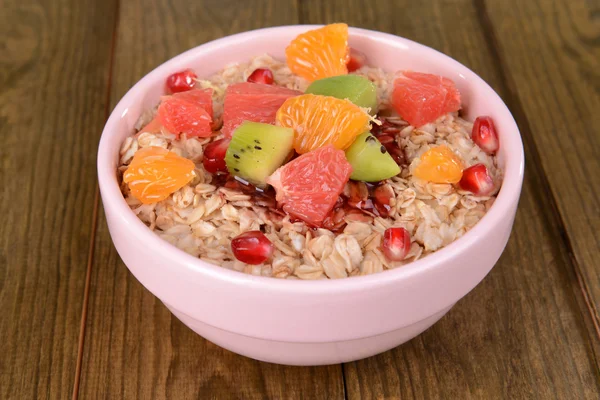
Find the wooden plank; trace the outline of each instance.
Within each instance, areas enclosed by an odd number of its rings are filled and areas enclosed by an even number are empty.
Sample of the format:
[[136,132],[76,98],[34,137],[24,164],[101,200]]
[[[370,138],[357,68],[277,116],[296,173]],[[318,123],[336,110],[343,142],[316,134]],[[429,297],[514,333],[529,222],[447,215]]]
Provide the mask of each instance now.
[[[140,285],[121,262],[110,240],[103,213],[99,220],[92,275],[92,283],[80,391],[80,398],[146,398],[150,399],[175,398],[179,399],[194,398],[308,398],[343,399],[343,379],[340,366],[309,368],[285,367],[259,362],[230,353],[199,337],[173,317],[162,303]],[[153,67],[186,49],[225,35],[271,25],[298,23],[297,10],[279,2],[269,0],[247,3],[228,1],[156,1],[128,1],[121,4],[112,94],[112,105],[116,103],[125,91]]]
[[[535,0],[526,2],[483,1],[487,15],[492,15],[492,36],[504,61],[499,65],[505,75],[510,76],[507,82],[510,91],[518,95],[526,115],[536,117],[528,118],[531,130],[530,140],[535,143],[539,153],[530,154],[532,160],[541,162],[547,178],[551,200],[550,205],[554,206],[568,237],[569,250],[572,254],[584,294],[589,299],[588,306],[600,335],[600,243],[598,236],[600,229],[600,135],[600,49],[598,42],[600,26],[593,16],[599,9],[600,3],[583,0],[557,1]],[[515,23],[519,20],[528,23]]]
[[69,398],[73,389],[77,358],[78,341],[88,253],[91,237],[96,180],[95,158],[97,142],[107,107],[108,69],[115,18],[116,3],[83,0],[37,1],[2,1],[0,16],[0,129],[3,135],[0,150],[0,179],[2,190],[0,209],[4,221],[0,225],[0,308],[3,312],[0,324],[0,399],[16,399]]
[[[546,203],[543,172],[539,166],[531,165],[531,154],[537,150],[526,140],[526,157],[529,161],[519,210],[510,242],[498,264],[487,278],[434,327],[412,341],[382,355],[344,365],[347,398],[597,398],[600,391],[597,355],[594,351],[598,341],[581,308],[584,303],[565,243],[561,239],[558,222]],[[302,3],[303,20],[307,23],[326,23],[343,20],[352,25],[393,33],[412,39],[443,51],[471,68],[494,86],[506,100],[508,91],[492,55],[479,19],[481,15],[471,2],[464,0],[423,2],[403,1],[340,1],[326,2],[306,1]],[[547,117],[541,112],[526,115],[520,112],[514,113],[524,135],[531,135],[528,119]],[[512,109],[520,107],[519,102],[508,102]],[[515,16],[512,24],[518,24],[520,20]]]

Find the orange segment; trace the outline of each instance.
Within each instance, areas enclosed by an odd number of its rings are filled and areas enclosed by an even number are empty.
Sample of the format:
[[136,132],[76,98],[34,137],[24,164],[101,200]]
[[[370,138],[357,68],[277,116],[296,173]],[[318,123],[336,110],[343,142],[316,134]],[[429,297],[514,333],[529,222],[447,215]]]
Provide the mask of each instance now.
[[306,94],[300,96],[292,97],[285,101],[278,111],[276,117],[278,124],[284,127],[293,128],[295,133],[294,142],[294,148],[300,155],[327,145],[332,144],[336,149],[344,150],[350,146],[358,135],[370,129],[370,117],[364,110],[347,100],[343,100],[328,96]]
[[431,148],[421,155],[420,162],[416,167],[413,173],[415,177],[435,183],[457,183],[461,180],[463,167],[463,162],[450,148],[444,145],[442,145]]
[[348,37],[348,26],[343,23],[337,23],[306,32],[297,36],[286,49],[286,57],[288,66],[292,72],[310,81],[327,77],[347,74],[348,72],[346,64],[349,58]]
[[165,199],[171,194],[183,187],[194,177],[194,170],[195,166],[193,162],[161,147],[148,147],[140,149],[136,152],[131,163],[128,167],[123,176],[124,182],[128,184],[133,196],[145,204],[151,204]]

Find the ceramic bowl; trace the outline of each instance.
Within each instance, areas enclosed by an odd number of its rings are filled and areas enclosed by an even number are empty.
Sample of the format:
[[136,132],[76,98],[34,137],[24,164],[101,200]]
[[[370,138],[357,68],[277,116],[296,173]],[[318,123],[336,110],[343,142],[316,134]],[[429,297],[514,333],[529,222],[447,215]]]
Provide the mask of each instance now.
[[467,119],[472,119],[479,115],[490,115],[495,122],[502,143],[497,157],[504,174],[503,184],[496,201],[481,221],[462,237],[446,247],[404,267],[372,275],[336,280],[300,281],[251,276],[206,263],[176,248],[151,232],[128,207],[119,189],[116,173],[120,145],[127,136],[132,134],[134,124],[143,111],[156,105],[163,91],[165,79],[170,73],[192,67],[200,77],[217,73],[227,63],[245,61],[254,56],[266,53],[284,60],[284,49],[296,35],[316,26],[277,27],[245,32],[203,44],[164,63],[136,83],[116,106],[106,124],[100,142],[98,156],[99,185],[111,237],[120,256],[133,275],[181,321],[201,336],[231,351],[259,360],[292,365],[315,365],[339,363],[368,357],[395,347],[419,334],[434,324],[482,280],[498,260],[509,238],[520,194],[524,168],[523,148],[518,128],[509,110],[492,88],[473,72],[453,59],[430,48],[398,36],[350,27],[350,45],[366,54],[370,64],[391,71],[407,69],[443,75],[453,80],[461,92]]

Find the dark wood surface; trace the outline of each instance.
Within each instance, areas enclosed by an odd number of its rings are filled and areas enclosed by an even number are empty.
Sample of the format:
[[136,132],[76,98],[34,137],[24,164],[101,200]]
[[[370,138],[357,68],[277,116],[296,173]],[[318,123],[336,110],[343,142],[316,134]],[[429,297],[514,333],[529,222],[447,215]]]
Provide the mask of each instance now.
[[[127,398],[289,398],[356,399],[360,398],[597,399],[600,395],[600,248],[597,237],[600,228],[599,164],[600,134],[600,2],[587,0],[440,0],[432,1],[388,0],[281,1],[91,0],[3,0],[0,21],[0,101],[2,212],[6,221],[0,225],[0,305],[4,313],[0,326],[0,399]],[[189,330],[131,276],[114,250],[96,193],[95,160],[97,142],[107,113],[131,85],[157,65],[184,50],[225,35],[266,26],[337,22],[398,34],[443,51],[477,72],[499,92],[513,113],[524,137],[527,165],[521,202],[509,246],[489,276],[432,328],[410,342],[381,355],[344,365],[308,368],[279,366],[250,360],[217,347]]]

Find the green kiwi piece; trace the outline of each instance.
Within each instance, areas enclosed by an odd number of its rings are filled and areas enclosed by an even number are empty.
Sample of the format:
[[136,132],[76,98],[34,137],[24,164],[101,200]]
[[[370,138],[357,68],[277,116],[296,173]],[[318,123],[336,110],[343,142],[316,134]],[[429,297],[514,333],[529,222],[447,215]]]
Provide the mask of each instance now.
[[370,114],[375,115],[377,111],[377,93],[375,85],[368,79],[364,77],[356,75],[342,75],[322,79],[314,81],[307,89],[305,93],[320,95],[330,96],[342,99],[347,99],[357,106],[370,109]]
[[345,152],[347,160],[351,165],[353,170],[350,179],[369,182],[378,182],[392,177],[400,173],[400,168],[382,144],[369,132],[365,132],[357,137],[351,146]]
[[245,121],[235,129],[225,157],[225,162],[230,173],[256,186],[262,187],[266,186],[266,178],[272,174],[285,160],[292,149],[294,136],[292,128],[285,128],[263,123]]

